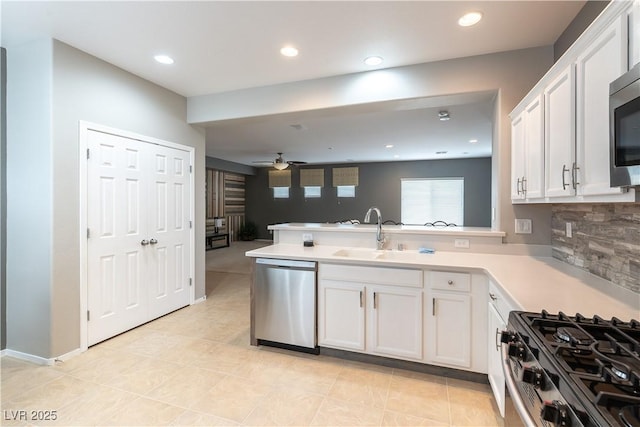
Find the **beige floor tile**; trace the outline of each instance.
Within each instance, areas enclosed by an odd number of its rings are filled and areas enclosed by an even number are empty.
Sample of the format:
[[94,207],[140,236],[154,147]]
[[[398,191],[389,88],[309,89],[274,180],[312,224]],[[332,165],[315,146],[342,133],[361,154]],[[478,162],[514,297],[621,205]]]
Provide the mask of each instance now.
[[316,365],[312,363],[302,362],[298,360],[294,360],[288,368],[284,370],[283,375],[277,380],[276,385],[284,387],[290,387],[324,395],[328,395],[338,376],[340,369],[329,368],[329,365],[324,365],[320,364]]
[[214,386],[213,388],[203,395],[191,405],[191,409],[219,417],[230,419],[237,422],[241,422],[255,409],[262,398],[272,391],[269,387],[253,383],[252,381],[234,377],[225,377]]
[[152,329],[147,329],[144,334],[140,336],[137,340],[133,341],[122,346],[121,350],[127,351],[145,356],[156,356],[170,348],[183,344],[186,339],[182,336]]
[[385,373],[347,366],[339,374],[329,393],[329,397],[384,409],[387,400],[391,378],[390,373]]
[[395,412],[403,413],[440,422],[446,423],[450,423],[449,407],[449,403],[447,395],[447,386],[439,382],[434,382],[423,379],[418,379],[393,376],[391,381],[389,394],[386,409]]
[[6,402],[28,391],[47,383],[60,378],[63,374],[52,367],[46,366],[40,366],[25,362],[9,359],[11,358],[3,358],[0,389],[2,398],[2,408],[4,408]]
[[195,366],[211,369],[225,373],[231,373],[250,358],[249,350],[232,346],[227,344],[219,343],[213,343],[206,351],[202,351],[199,357],[195,359],[192,363]]
[[360,404],[342,401],[329,398],[325,398],[311,424],[314,426],[377,426],[381,424],[383,417],[383,409],[366,406]]
[[390,411],[385,411],[382,422],[382,426],[420,426],[439,427],[448,426],[448,424],[436,421],[405,414],[392,412]]
[[223,378],[223,374],[208,370],[188,366],[180,369],[173,373],[173,375],[159,386],[145,394],[147,397],[173,405],[185,408],[189,408],[218,383]]
[[153,426],[170,425],[181,415],[186,411],[182,408],[180,408],[142,397],[139,397],[131,401],[117,410],[111,416],[101,420],[97,425],[122,426]]
[[103,355],[97,358],[90,363],[83,364],[76,368],[69,371],[68,375],[88,381],[100,383],[106,383],[123,372],[146,359],[145,357],[117,350],[111,350],[108,355]]
[[179,426],[237,426],[239,424],[229,420],[202,413],[191,411],[186,411],[173,421],[172,425]]
[[110,387],[99,385],[95,385],[81,396],[70,403],[61,407],[57,414],[57,422],[52,424],[67,426],[79,426],[94,425],[107,418],[124,407],[132,401],[138,398],[137,395]]
[[[54,410],[58,411],[64,406],[87,393],[99,385],[68,376],[63,376],[59,378],[39,386],[15,397],[6,403],[5,409],[21,410]],[[3,407],[5,405],[3,396]]]
[[309,425],[316,414],[323,400],[323,396],[299,390],[287,389],[279,389],[271,393],[260,401],[258,405],[244,421],[242,425],[257,426],[292,426]]
[[112,387],[139,394],[145,394],[157,387],[166,381],[182,368],[182,366],[174,363],[156,359],[148,358],[125,370],[103,383]]

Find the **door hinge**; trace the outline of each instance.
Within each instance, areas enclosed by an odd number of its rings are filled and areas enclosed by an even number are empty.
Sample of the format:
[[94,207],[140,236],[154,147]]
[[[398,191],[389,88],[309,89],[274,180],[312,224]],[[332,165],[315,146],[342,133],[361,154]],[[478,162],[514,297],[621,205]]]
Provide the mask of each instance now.
[[192,226],[192,221],[189,221],[189,227],[190,229],[194,226]]
[[90,312],[91,311],[87,310],[87,321],[90,321]]
[[189,286],[192,286],[192,278],[189,278]]
[[194,172],[193,171],[193,168],[191,164],[190,166],[190,173]]
[[86,153],[86,158],[89,159],[90,157],[90,149],[87,148]]
[[90,238],[90,230],[91,229],[87,228],[87,232],[86,234],[87,238]]

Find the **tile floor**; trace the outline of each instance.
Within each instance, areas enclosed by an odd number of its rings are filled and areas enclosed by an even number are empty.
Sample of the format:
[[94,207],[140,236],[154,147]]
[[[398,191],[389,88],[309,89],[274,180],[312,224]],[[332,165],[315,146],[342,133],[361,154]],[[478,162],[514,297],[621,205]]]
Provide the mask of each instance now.
[[[249,275],[208,271],[207,276],[207,301],[183,309],[93,347],[83,354],[51,367],[38,366],[7,357],[1,359],[2,376],[1,389],[2,425],[240,425],[255,426],[280,425],[391,426],[494,426],[503,424],[495,406],[490,389],[485,385],[321,356],[314,356],[265,347],[249,346]],[[30,421],[32,410],[41,415],[56,413],[56,421]],[[26,411],[27,421],[17,419],[26,414],[19,411]]]

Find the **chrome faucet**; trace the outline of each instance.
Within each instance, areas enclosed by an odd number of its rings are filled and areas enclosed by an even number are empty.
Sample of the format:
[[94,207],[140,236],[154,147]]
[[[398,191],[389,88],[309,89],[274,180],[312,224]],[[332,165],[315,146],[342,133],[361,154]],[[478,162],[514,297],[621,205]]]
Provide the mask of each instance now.
[[382,219],[380,210],[376,207],[372,207],[368,209],[368,210],[365,216],[364,221],[365,223],[370,222],[370,218],[372,211],[375,211],[377,215],[377,226],[376,237],[377,249],[382,250],[385,242],[385,238],[382,232]]

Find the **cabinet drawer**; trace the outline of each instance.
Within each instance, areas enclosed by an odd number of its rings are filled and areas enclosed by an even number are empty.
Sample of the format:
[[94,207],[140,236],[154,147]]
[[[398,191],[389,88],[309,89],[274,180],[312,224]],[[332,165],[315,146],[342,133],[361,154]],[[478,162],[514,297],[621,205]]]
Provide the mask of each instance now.
[[471,285],[471,275],[467,273],[444,272],[438,271],[430,271],[430,287],[433,289],[448,290],[452,291],[469,292]]
[[362,283],[378,284],[415,287],[422,288],[422,270],[417,270],[393,268],[335,264],[321,264],[319,268],[319,274],[321,279],[326,279],[346,281]]

